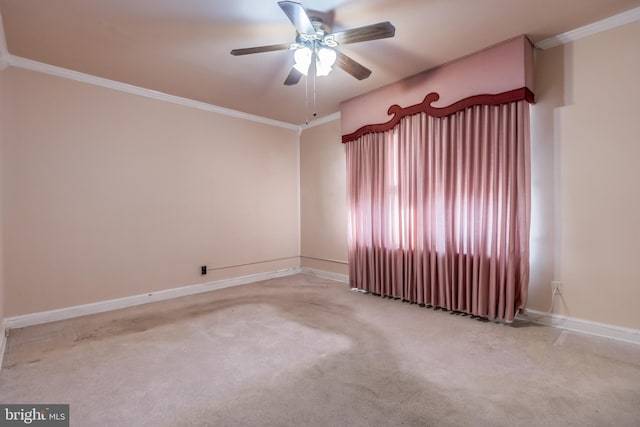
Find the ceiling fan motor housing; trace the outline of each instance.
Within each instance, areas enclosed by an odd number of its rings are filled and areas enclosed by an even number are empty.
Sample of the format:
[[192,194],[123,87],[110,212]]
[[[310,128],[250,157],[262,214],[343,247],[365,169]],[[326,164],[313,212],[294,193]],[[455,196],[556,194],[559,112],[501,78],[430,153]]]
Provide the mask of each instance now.
[[331,34],[331,28],[320,18],[311,16],[309,19],[315,30],[315,34],[304,34],[296,33],[296,43],[302,46],[308,45],[310,43],[316,42],[321,45],[325,45],[329,47],[336,47],[338,44],[335,39]]

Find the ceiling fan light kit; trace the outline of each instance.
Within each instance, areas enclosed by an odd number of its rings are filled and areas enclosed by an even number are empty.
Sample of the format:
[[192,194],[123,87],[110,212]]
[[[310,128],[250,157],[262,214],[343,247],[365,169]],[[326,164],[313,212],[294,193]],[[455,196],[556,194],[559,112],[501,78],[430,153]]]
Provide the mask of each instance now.
[[327,76],[335,63],[337,56],[336,52],[333,49],[325,47],[318,48],[314,46],[313,48],[305,46],[305,47],[295,50],[294,57],[295,63],[294,68],[307,77],[311,63],[315,57],[315,62],[316,76]]
[[391,37],[395,35],[395,27],[388,21],[333,33],[327,24],[318,17],[310,16],[300,3],[289,1],[281,1],[277,3],[296,29],[297,35],[294,43],[273,45],[231,50],[231,54],[236,56],[257,53],[284,50],[294,50],[294,57],[295,63],[285,81],[285,85],[296,85],[303,75],[307,76],[311,70],[313,76],[327,76],[336,65],[360,81],[372,74],[370,70],[346,55],[335,49],[341,45],[355,43]]
[[317,51],[317,58],[316,65],[317,63],[316,72],[316,76],[327,76],[332,69],[332,67],[335,63],[337,56],[336,52],[332,49],[324,47]]

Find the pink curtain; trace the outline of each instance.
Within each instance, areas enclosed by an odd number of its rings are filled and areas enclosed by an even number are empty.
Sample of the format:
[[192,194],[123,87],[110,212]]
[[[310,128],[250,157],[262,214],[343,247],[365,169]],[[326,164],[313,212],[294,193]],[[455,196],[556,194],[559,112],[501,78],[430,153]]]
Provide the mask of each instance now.
[[518,311],[526,306],[529,266],[530,180],[529,107],[525,100],[496,106],[480,105],[470,107],[446,117],[437,118],[421,113],[402,118],[399,124],[389,131],[366,134],[346,144],[349,209],[349,262],[351,286],[372,293],[489,318],[512,321]]

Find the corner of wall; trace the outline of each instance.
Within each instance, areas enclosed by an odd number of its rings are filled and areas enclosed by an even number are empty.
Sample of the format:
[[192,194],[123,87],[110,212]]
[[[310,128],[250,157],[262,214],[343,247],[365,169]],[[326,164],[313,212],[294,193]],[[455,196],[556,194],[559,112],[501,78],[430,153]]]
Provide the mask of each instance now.
[[347,253],[347,240],[346,169],[344,147],[341,141],[340,124],[340,113],[336,113],[317,120],[305,128],[300,140],[300,199],[301,231],[300,235],[301,249],[301,268],[336,274],[343,278],[348,274]]
[[[5,332],[4,311],[4,237],[3,228],[4,208],[3,197],[4,193],[3,166],[2,168],[3,158],[4,122],[3,106],[2,101],[4,98],[2,95],[3,90],[2,69],[2,60],[0,57],[0,326],[0,370],[2,369],[2,365],[6,342]],[[2,19],[0,15],[0,46],[4,40],[4,35],[2,29]],[[0,56],[2,56],[2,52],[0,48]]]

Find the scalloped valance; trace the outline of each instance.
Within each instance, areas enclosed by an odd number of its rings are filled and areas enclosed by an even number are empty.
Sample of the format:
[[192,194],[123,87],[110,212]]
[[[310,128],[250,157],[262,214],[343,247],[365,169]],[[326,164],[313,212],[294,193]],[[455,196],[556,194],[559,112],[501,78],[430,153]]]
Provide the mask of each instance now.
[[396,104],[391,106],[388,110],[388,115],[393,115],[392,119],[385,123],[366,125],[360,128],[355,132],[342,136],[342,142],[345,143],[352,141],[367,133],[382,132],[388,131],[398,124],[403,117],[416,114],[423,112],[434,117],[442,117],[450,115],[472,106],[479,105],[498,105],[515,101],[524,100],[530,103],[534,103],[534,93],[529,89],[525,87],[497,94],[491,94],[475,95],[464,99],[444,107],[435,107],[430,104],[439,100],[440,96],[434,92],[428,94],[421,103],[404,108]]

